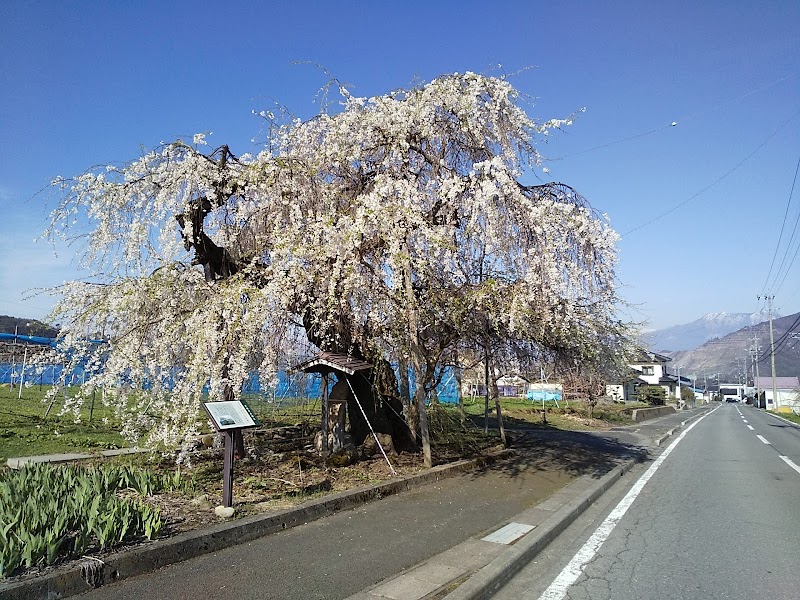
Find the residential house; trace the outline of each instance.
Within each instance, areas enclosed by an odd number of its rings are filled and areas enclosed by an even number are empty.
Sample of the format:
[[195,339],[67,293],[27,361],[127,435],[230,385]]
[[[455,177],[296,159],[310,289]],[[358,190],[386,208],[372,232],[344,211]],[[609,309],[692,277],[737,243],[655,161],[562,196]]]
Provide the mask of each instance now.
[[637,387],[644,385],[654,385],[661,386],[665,391],[668,398],[676,398],[680,395],[679,386],[691,386],[691,382],[688,378],[676,375],[672,375],[668,372],[667,363],[672,361],[672,358],[656,353],[641,349],[629,364],[633,376],[630,380],[623,382],[617,382],[606,386],[606,394],[618,401],[635,401],[637,397]]
[[[516,374],[500,376],[497,380],[498,393],[500,397],[521,397],[525,395],[529,384],[528,380]],[[480,397],[486,395],[486,387],[482,372],[474,376],[465,376],[462,380],[462,395],[476,397]]]

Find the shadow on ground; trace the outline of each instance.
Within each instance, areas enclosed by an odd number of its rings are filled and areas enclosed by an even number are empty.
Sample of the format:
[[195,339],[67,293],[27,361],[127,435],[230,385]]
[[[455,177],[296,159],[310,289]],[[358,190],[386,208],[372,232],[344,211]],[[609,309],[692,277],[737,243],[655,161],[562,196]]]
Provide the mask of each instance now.
[[540,428],[533,430],[511,432],[512,446],[516,453],[514,457],[500,461],[477,471],[472,474],[473,478],[479,478],[488,472],[500,473],[513,478],[519,476],[523,471],[562,472],[576,477],[587,475],[593,478],[599,479],[621,462],[633,458],[643,461],[647,455],[646,449],[641,446],[625,443],[615,439],[591,433]]

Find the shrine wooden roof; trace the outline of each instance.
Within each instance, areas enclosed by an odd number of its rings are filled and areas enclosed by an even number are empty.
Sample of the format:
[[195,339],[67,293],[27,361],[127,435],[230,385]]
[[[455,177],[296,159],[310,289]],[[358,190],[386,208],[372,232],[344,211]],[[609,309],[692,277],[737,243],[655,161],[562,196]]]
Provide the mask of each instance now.
[[338,371],[348,375],[352,375],[359,371],[367,370],[373,368],[373,365],[362,360],[347,355],[328,352],[321,352],[310,359],[293,367],[293,371],[314,372],[324,374],[333,371]]

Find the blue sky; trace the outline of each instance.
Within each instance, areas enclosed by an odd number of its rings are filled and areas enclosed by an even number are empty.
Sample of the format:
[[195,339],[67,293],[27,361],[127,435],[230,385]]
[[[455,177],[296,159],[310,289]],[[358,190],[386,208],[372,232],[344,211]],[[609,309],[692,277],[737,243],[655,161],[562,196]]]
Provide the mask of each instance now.
[[[690,321],[708,312],[753,312],[762,305],[756,296],[774,293],[776,309],[783,315],[800,311],[800,257],[791,261],[800,243],[800,230],[788,245],[800,210],[800,184],[789,201],[800,153],[800,1],[600,2],[343,1],[335,2],[40,2],[12,0],[0,5],[0,314],[43,319],[53,304],[48,295],[30,296],[30,291],[78,277],[70,247],[32,243],[45,227],[49,196],[36,194],[56,175],[72,176],[96,164],[126,161],[163,140],[211,131],[210,144],[227,143],[236,154],[253,150],[261,122],[251,113],[281,103],[303,118],[316,113],[315,95],[328,79],[316,63],[366,97],[451,72],[516,73],[511,80],[520,91],[536,99],[528,114],[544,119],[564,116],[586,107],[574,125],[541,145],[551,173],[540,176],[572,185],[624,235],[619,245],[621,295],[636,308],[627,316],[657,328]],[[773,274],[766,277],[777,251]]]

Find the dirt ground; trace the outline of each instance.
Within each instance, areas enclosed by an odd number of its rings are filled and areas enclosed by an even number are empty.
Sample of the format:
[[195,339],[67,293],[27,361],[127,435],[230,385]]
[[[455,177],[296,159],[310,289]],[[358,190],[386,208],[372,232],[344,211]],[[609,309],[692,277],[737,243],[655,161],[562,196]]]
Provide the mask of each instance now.
[[[233,505],[238,517],[284,509],[327,494],[341,492],[382,482],[397,476],[411,475],[425,469],[421,455],[402,453],[388,457],[395,474],[380,454],[347,466],[337,467],[326,465],[324,460],[310,452],[282,454],[238,460],[234,462],[233,488]],[[149,500],[160,508],[165,524],[165,534],[172,535],[221,521],[213,510],[222,503],[222,474],[223,458],[221,452],[209,452],[196,459],[185,473],[196,480],[194,491],[165,493],[154,496]]]
[[[239,517],[288,508],[312,499],[385,481],[393,477],[411,475],[425,470],[421,453],[390,453],[386,458],[379,452],[345,466],[337,466],[337,460],[323,460],[313,448],[313,431],[305,423],[246,434],[247,457],[234,462],[233,491],[235,515]],[[194,479],[194,489],[188,492],[157,495],[150,500],[160,507],[165,524],[165,534],[171,535],[221,521],[213,510],[222,503],[222,450],[217,439],[215,448],[202,449],[193,457],[185,474]],[[484,436],[481,418],[462,428],[433,418],[432,423],[434,464],[443,464],[504,449],[495,430]],[[569,471],[580,475],[584,467],[602,465],[617,450],[588,448],[577,442],[566,444],[550,442],[531,448],[528,440],[528,449],[516,448],[521,452],[534,452],[537,456],[537,467],[543,471]],[[585,415],[563,411],[548,414],[548,424],[541,424],[541,412],[529,409],[522,411],[506,411],[507,425],[539,428],[545,433],[554,429],[605,430],[622,423],[589,418]],[[159,468],[170,470],[175,466],[166,460]],[[509,434],[509,442],[514,445],[516,434]]]
[[[385,458],[380,452],[347,466],[334,466],[308,447],[284,452],[276,452],[267,448],[234,463],[233,488],[233,501],[236,517],[240,517],[289,508],[309,500],[382,482],[397,476],[408,476],[425,470],[421,453],[390,454]],[[628,453],[630,449],[598,440],[585,432],[568,432],[547,428],[532,430],[540,433],[509,433],[508,438],[518,463],[523,462],[544,473],[559,472],[575,476],[603,471],[619,456]],[[181,493],[165,493],[152,497],[151,501],[160,507],[165,524],[165,535],[172,535],[221,521],[213,510],[222,503],[222,450],[210,449],[197,455],[185,474],[194,479],[194,489]],[[438,465],[476,456],[499,452],[504,448],[495,432],[478,442],[441,444],[434,447],[434,463]],[[588,428],[607,429],[610,424],[577,416],[570,416]],[[175,468],[167,462],[161,468]]]

